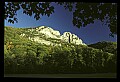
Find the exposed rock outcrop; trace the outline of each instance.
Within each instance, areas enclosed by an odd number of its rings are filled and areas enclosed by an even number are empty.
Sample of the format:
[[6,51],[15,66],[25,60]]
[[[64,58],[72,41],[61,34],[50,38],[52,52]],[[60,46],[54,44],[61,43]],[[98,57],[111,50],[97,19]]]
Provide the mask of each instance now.
[[[60,35],[60,32],[56,30],[53,30],[52,28],[44,26],[39,26],[41,27],[38,27],[34,29],[28,29],[28,32],[30,32],[30,34],[34,35],[32,36],[34,37],[29,37],[32,35],[29,36],[28,38],[33,41],[43,44],[50,45],[61,45],[60,41],[61,42],[62,41],[63,42],[72,43],[77,45],[82,44],[80,45],[85,45],[87,44],[83,43],[83,41],[76,35],[69,32],[64,32],[63,35]],[[24,33],[20,35],[23,37],[26,35]]]
[[53,28],[42,26],[38,28],[36,28],[36,31],[38,31],[38,33],[42,33],[42,34],[46,35],[47,38],[59,38],[60,36],[60,32],[52,29]]
[[81,44],[86,45],[81,41],[83,40],[79,39],[80,38],[76,36],[78,35],[72,34],[69,32],[64,32],[62,36],[61,36],[63,40],[67,42],[76,44],[77,45]]

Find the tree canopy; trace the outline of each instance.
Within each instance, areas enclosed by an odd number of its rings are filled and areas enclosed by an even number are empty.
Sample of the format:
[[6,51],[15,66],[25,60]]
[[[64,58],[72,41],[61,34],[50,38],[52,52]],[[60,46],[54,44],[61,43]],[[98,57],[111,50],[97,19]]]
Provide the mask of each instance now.
[[[19,33],[24,33],[27,35],[29,35],[29,33],[25,33],[27,28],[20,28],[6,27],[5,25],[5,30],[4,53],[4,73],[7,74],[65,74],[88,73],[116,73],[117,61],[117,43],[115,42],[100,42],[86,46],[87,45],[77,45],[70,43],[62,43],[61,46],[53,45],[47,45],[35,42],[28,39],[28,37],[21,37],[21,34]],[[49,38],[48,41],[50,41]]]
[[[76,2],[55,2],[56,4],[61,5],[65,7],[65,9],[69,9],[67,10],[72,11],[74,5],[76,7],[75,11],[73,11],[73,19],[72,21],[74,26],[79,27],[77,28],[84,27],[89,24],[92,23],[94,23],[95,20],[99,20],[104,23],[102,24],[108,25],[108,26],[110,30],[111,31],[110,36],[114,37],[113,33],[114,34],[117,35],[117,4],[115,3],[92,3]],[[40,15],[47,15],[48,17],[52,14],[54,13],[54,6],[51,5],[51,2],[5,2],[5,18],[3,19],[9,20],[7,21],[14,24],[15,21],[18,22],[17,18],[17,14],[16,12],[21,9],[23,10],[23,14],[25,14],[29,16],[32,16],[33,15],[36,20],[39,20],[40,19]]]

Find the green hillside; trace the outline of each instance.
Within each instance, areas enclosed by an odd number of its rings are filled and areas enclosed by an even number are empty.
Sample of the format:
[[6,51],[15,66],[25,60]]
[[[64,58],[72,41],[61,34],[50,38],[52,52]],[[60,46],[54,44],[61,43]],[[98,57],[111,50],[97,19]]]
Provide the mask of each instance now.
[[113,42],[101,41],[102,42],[98,42],[93,44],[87,45],[90,47],[96,48],[97,49],[101,49],[102,51],[111,53],[117,55],[117,42]]
[[[30,36],[32,37],[37,36],[36,33],[37,35],[36,31],[30,32],[27,30],[31,28],[21,28],[5,27],[4,30],[4,73],[7,74],[50,74],[72,74],[91,73],[116,73],[116,58],[117,52],[116,43],[112,43],[116,45],[111,46],[107,44],[109,43],[105,41],[104,46],[106,43],[106,46],[105,47],[99,44],[99,47],[94,46],[90,45],[87,46],[83,45],[77,45],[63,42],[61,46],[56,46],[41,44],[34,41],[29,40],[28,37]],[[46,40],[51,41],[54,43],[60,43],[60,41],[56,39],[49,38]],[[39,34],[40,37],[46,39],[43,35]],[[23,37],[19,36],[23,33],[26,35]],[[112,52],[111,49],[116,49],[116,53],[114,50]]]

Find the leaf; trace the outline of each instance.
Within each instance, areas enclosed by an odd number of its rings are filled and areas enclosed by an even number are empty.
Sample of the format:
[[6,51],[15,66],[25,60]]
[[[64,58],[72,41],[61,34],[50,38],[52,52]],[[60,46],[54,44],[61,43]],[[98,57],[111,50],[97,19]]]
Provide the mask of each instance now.
[[15,20],[17,24],[18,23],[18,19],[16,18],[14,18],[14,22]]
[[13,18],[13,15],[10,15],[9,18]]
[[14,24],[14,23],[13,19],[11,22]]
[[49,17],[50,15],[48,12],[47,16]]
[[26,4],[22,4],[21,7],[24,9],[26,9]]
[[26,14],[26,11],[25,10],[22,12]]
[[42,11],[41,15],[43,16],[44,13]]

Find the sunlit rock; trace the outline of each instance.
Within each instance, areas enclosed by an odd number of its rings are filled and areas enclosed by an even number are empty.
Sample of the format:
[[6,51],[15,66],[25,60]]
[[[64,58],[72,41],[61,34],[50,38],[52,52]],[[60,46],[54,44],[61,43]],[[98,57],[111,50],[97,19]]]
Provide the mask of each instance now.
[[81,44],[84,45],[86,44],[84,43],[83,43],[81,39],[78,38],[80,37],[76,37],[78,36],[69,32],[64,32],[62,36],[61,35],[62,39],[63,40],[69,43],[73,43],[77,45]]
[[53,28],[42,26],[40,27],[36,30],[40,32],[38,33],[42,33],[45,34],[47,38],[58,38],[60,36],[60,32],[52,29]]
[[[28,37],[29,36],[28,38],[29,40],[37,42],[43,44],[57,46],[55,45],[61,46],[62,41],[63,42],[72,43],[77,45],[82,44],[82,45],[86,45],[87,44],[83,43],[83,41],[76,35],[69,32],[64,32],[63,35],[60,35],[60,32],[49,27],[43,26],[41,26],[36,28],[32,29],[34,28],[28,29],[27,33],[28,31],[29,33]],[[23,34],[19,35],[21,36],[25,36],[24,32]]]

